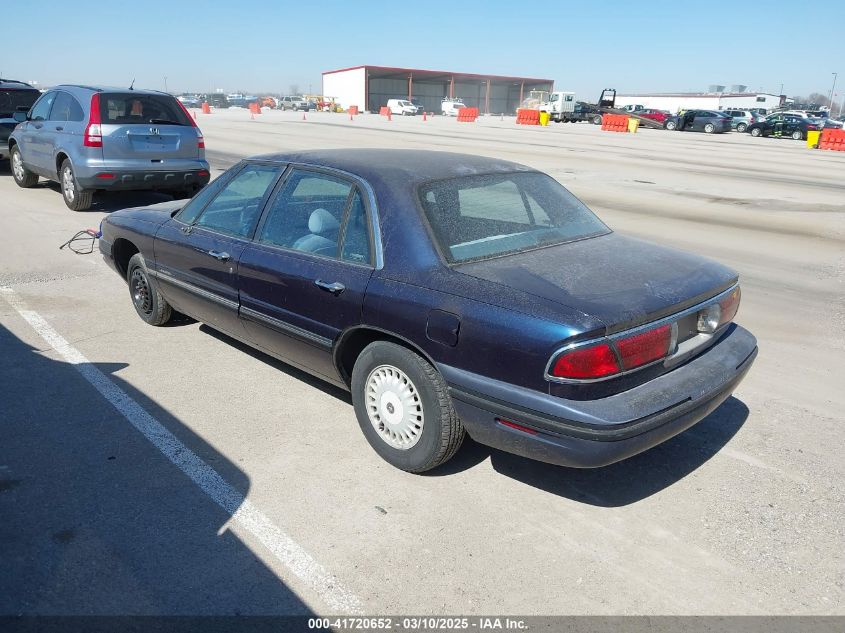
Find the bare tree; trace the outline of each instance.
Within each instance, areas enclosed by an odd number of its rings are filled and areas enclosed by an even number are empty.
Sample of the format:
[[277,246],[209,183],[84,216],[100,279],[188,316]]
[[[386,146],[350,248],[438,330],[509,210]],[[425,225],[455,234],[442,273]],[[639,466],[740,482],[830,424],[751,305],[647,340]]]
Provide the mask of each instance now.
[[292,95],[298,95],[299,93],[299,85],[295,83],[289,85],[289,94]]

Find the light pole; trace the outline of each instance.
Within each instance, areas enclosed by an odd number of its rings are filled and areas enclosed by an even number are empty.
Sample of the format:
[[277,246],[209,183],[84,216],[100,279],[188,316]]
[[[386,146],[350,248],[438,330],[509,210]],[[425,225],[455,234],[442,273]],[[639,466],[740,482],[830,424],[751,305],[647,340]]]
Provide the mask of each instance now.
[[839,73],[833,72],[833,82],[828,101],[829,101],[829,108],[833,109],[832,108],[832,104],[833,96],[835,89],[836,82],[838,74]]

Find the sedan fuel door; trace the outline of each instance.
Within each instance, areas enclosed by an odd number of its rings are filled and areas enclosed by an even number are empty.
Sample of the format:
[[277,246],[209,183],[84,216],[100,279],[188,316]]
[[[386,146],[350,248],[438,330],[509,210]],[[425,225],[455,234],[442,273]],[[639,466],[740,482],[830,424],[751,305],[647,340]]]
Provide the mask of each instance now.
[[239,266],[240,314],[249,337],[254,344],[289,362],[337,381],[331,354],[333,342],[344,329],[360,323],[364,294],[373,270],[380,260],[374,223],[374,200],[367,185],[343,174],[293,167],[269,204],[254,241],[243,252]]
[[242,253],[251,238],[267,197],[282,170],[282,166],[275,164],[247,163],[223,182],[211,184],[199,194],[178,214],[160,228],[156,235],[154,248],[156,276],[162,292],[174,308],[226,333],[242,337],[243,329],[238,318],[239,301],[237,283],[238,263]]

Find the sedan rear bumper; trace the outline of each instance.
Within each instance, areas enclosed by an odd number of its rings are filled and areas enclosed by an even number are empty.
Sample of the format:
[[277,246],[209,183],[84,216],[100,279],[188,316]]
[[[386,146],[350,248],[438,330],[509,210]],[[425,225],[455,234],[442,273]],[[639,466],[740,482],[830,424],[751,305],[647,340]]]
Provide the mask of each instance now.
[[[644,451],[680,433],[704,418],[726,400],[744,377],[757,355],[756,339],[746,330],[734,324],[718,343],[691,361],[649,382],[619,394],[592,401],[568,400],[492,380],[454,368],[439,366],[449,385],[455,408],[470,436],[480,443],[537,460],[570,467],[590,468],[608,465]],[[526,430],[511,427],[501,421],[513,423]]]

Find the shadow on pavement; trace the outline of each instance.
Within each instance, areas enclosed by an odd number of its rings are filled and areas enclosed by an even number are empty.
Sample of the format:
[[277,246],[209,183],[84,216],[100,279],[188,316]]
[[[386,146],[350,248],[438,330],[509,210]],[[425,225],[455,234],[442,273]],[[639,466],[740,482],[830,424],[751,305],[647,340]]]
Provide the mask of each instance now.
[[638,502],[671,486],[698,468],[719,452],[741,428],[749,414],[747,407],[738,399],[730,397],[721,406],[692,428],[645,452],[614,464],[599,469],[575,469],[545,464],[470,442],[468,446],[464,446],[454,460],[457,464],[448,463],[434,474],[445,474],[476,465],[489,456],[493,467],[497,472],[531,486],[568,499],[600,507],[618,507]]
[[[99,394],[72,365],[49,358],[0,325],[0,400],[3,409],[0,418],[0,557],[4,573],[0,574],[0,615],[311,615],[310,609],[226,526],[232,517],[177,468]],[[244,498],[251,482],[244,472],[156,402],[121,379],[118,374],[126,364],[93,364],[215,471]]]

